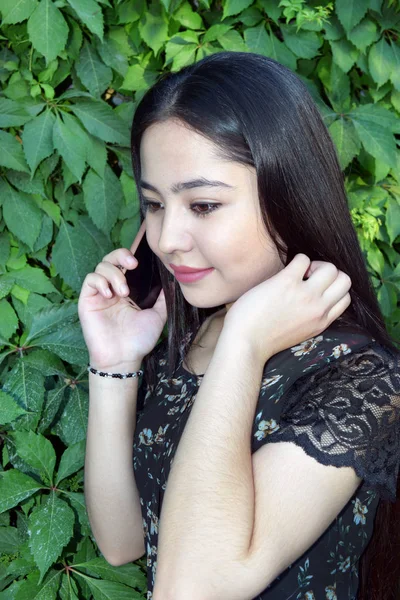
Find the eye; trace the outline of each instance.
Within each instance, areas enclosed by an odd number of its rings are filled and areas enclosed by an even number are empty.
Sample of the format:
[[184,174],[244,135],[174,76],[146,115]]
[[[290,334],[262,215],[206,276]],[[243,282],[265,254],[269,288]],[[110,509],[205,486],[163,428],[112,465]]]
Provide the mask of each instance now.
[[[215,210],[219,208],[220,204],[212,203],[192,203],[191,208],[197,217],[201,217],[199,218],[205,217],[212,213]],[[154,213],[158,211],[161,205],[159,203],[145,199],[143,201],[143,205],[145,212],[149,211],[150,213]],[[205,211],[202,210],[198,211],[194,210],[195,207],[203,208],[208,207]]]

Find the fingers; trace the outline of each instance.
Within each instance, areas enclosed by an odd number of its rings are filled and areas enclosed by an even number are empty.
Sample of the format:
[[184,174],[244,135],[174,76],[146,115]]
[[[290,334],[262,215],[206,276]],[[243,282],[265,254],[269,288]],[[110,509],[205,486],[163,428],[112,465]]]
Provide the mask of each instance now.
[[341,271],[339,271],[338,275],[334,282],[328,287],[322,295],[322,297],[327,304],[330,309],[342,300],[345,296],[349,295],[348,293],[352,285],[351,279],[348,275]]
[[[334,315],[334,320],[344,312],[351,302],[349,291],[352,285],[350,277],[345,273],[337,268],[334,264],[323,261],[310,261],[309,265],[306,269],[304,275],[307,279],[303,282],[308,288],[310,292],[322,297],[326,310],[326,315]],[[303,273],[303,269],[307,264],[308,256],[299,254],[294,257],[289,266],[297,259],[294,266],[299,274]]]
[[136,268],[138,262],[129,250],[122,248],[112,252],[105,256],[101,262],[95,267],[95,272],[87,275],[85,281],[88,287],[86,295],[92,296],[99,292],[106,298],[111,298],[114,293],[120,296],[125,297],[129,295],[129,288],[127,285],[125,274],[126,270]]
[[328,323],[330,324],[342,315],[345,310],[350,306],[351,302],[351,297],[349,293],[348,293],[340,299],[331,309],[328,313],[327,317],[328,319]]
[[123,269],[128,268],[132,268],[138,264],[136,257],[126,248],[119,248],[104,256],[102,262],[106,262]]

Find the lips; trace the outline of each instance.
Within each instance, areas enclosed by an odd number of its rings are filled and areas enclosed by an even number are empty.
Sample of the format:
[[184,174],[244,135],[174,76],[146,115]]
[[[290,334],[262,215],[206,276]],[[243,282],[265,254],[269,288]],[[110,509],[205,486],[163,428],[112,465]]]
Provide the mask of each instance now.
[[171,264],[170,265],[172,269],[173,269],[175,273],[179,274],[198,273],[209,270],[212,268],[199,269],[188,267],[177,267]]

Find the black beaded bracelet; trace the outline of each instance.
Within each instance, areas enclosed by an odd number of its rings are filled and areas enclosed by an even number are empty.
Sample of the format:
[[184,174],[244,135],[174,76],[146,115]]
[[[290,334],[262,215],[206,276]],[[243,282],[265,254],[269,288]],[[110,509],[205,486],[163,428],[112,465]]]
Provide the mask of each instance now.
[[135,377],[139,377],[139,376],[143,375],[143,370],[136,371],[136,372],[120,374],[122,373],[108,373],[99,371],[92,367],[88,364],[88,369],[86,369],[94,374],[97,374],[103,377],[112,378],[118,378],[123,379]]

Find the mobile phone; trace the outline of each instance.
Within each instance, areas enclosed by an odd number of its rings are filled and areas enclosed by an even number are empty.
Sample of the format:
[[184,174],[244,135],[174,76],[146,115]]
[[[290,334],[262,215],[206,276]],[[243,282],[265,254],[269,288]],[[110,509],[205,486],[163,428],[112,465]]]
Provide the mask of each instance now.
[[139,262],[135,269],[130,269],[126,270],[125,277],[130,291],[129,297],[141,310],[153,307],[162,288],[161,280],[158,266],[155,255],[150,248],[147,241],[145,226],[145,221],[143,221],[130,249],[132,253]]

